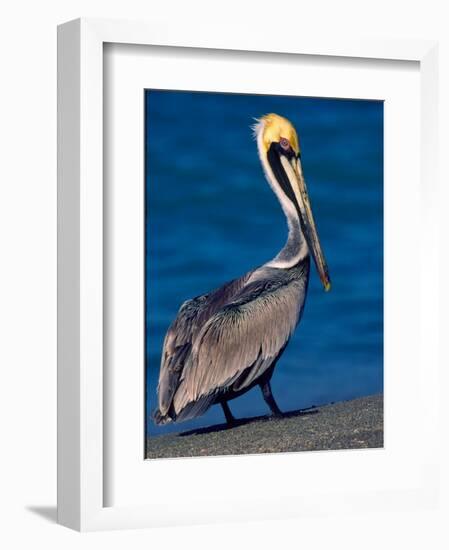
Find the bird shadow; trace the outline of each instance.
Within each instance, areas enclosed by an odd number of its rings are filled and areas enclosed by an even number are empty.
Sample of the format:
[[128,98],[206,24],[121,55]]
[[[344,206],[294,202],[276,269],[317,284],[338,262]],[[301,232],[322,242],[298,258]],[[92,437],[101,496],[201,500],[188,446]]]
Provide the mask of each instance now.
[[284,412],[281,417],[274,417],[270,415],[263,415],[254,417],[238,419],[231,425],[224,423],[202,428],[197,428],[176,434],[180,437],[213,433],[230,430],[249,424],[256,422],[269,422],[275,420],[280,420],[284,419],[317,414],[319,413],[319,409],[314,406],[309,408]]

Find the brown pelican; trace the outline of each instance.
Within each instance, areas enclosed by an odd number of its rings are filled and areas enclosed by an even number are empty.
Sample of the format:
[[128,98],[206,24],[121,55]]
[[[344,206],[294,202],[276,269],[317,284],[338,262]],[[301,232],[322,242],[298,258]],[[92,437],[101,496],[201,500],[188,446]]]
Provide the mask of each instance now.
[[200,416],[213,404],[220,403],[228,423],[232,425],[235,421],[227,402],[259,384],[264,398],[273,415],[282,415],[271,392],[270,380],[274,369],[302,315],[308,284],[311,253],[325,290],[330,289],[330,278],[319,240],[303,175],[299,142],[295,128],[287,119],[275,114],[269,114],[260,118],[253,127],[260,159],[266,178],[279,200],[287,219],[288,227],[288,238],[284,247],[272,260],[213,291],[184,302],[167,332],[163,345],[158,388],[158,408],[152,416],[157,424],[182,421]]

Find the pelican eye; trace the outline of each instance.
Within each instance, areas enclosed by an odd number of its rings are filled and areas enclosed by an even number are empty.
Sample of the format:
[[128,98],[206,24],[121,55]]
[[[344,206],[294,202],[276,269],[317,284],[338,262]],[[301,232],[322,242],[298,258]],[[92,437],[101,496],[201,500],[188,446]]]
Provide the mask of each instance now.
[[285,138],[280,138],[280,140],[279,142],[281,147],[286,151],[287,151],[291,148],[289,140]]

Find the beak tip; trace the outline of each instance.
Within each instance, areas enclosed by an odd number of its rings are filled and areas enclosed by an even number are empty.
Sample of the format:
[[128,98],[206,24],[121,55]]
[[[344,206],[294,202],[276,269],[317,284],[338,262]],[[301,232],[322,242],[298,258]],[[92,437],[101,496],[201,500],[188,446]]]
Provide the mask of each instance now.
[[325,292],[329,292],[331,289],[331,284],[329,280],[328,280],[324,282],[324,286]]

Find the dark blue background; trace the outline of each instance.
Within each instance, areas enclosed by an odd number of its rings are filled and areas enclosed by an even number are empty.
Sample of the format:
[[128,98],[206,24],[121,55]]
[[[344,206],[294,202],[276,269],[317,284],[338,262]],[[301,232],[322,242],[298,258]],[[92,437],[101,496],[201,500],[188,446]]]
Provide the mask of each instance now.
[[[332,279],[332,291],[325,294],[313,266],[304,316],[276,369],[272,381],[273,392],[282,410],[291,410],[381,392],[383,388],[383,102],[373,101],[162,91],[146,91],[146,320],[147,416],[156,405],[156,390],[162,344],[166,330],[184,300],[206,292],[271,259],[284,244],[287,232],[284,215],[262,172],[250,126],[254,118],[275,111],[291,120],[300,135],[303,168],[321,241]],[[149,420],[146,431],[152,435],[213,424],[224,420],[220,406],[213,406],[203,417],[182,424],[157,427]],[[236,417],[268,413],[259,391],[255,388],[230,404]]]

